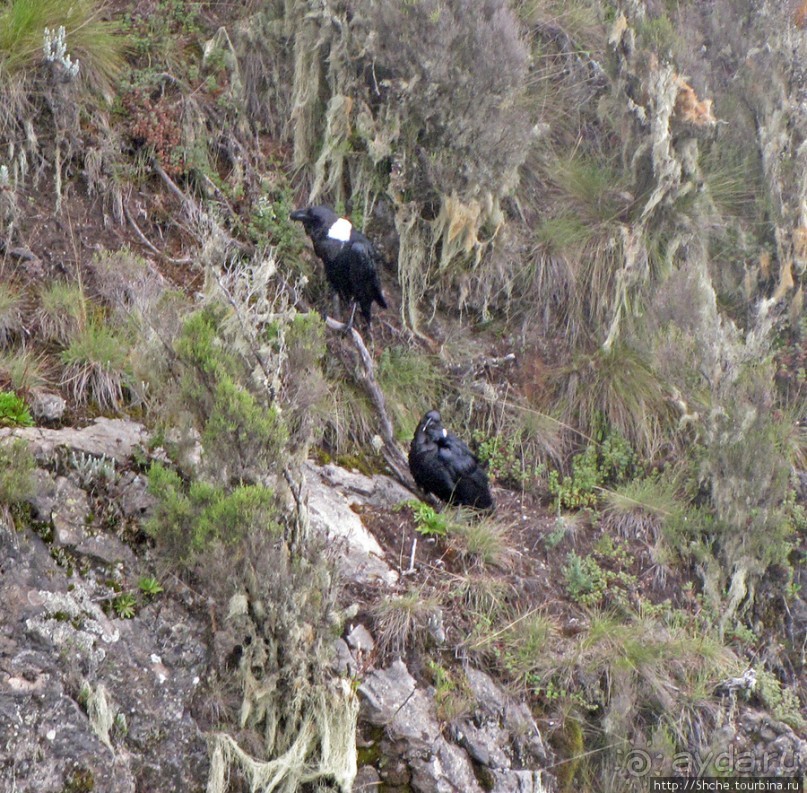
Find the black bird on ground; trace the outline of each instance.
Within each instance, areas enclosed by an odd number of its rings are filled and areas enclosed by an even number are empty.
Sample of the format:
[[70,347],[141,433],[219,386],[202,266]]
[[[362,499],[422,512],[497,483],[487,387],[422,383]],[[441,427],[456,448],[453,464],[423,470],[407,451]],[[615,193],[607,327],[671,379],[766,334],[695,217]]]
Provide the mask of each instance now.
[[305,231],[312,241],[315,253],[324,264],[327,280],[338,297],[352,302],[352,308],[346,331],[352,327],[357,303],[369,329],[371,322],[372,303],[376,302],[383,308],[387,307],[375,265],[383,260],[367,237],[354,229],[350,221],[337,215],[333,210],[324,206],[315,206],[293,211],[290,215],[291,220],[302,222]]
[[424,490],[451,504],[464,505],[486,510],[492,509],[494,505],[490,492],[486,473],[475,456],[464,442],[442,426],[440,413],[433,409],[425,415],[417,427],[409,451],[409,468],[417,484]]

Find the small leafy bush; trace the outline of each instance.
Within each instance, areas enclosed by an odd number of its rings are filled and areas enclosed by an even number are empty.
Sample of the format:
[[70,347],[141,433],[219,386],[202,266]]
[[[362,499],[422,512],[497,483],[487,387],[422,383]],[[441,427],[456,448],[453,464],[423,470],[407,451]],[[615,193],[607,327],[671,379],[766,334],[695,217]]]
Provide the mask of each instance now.
[[598,443],[590,443],[584,451],[574,456],[572,460],[571,474],[562,475],[557,471],[550,471],[548,478],[548,490],[555,497],[557,508],[573,509],[592,508],[596,507],[603,486],[621,483],[636,473],[638,463],[635,453],[625,439],[617,431],[604,431],[597,434],[602,440]]
[[276,404],[268,402],[268,394],[262,399],[241,384],[248,377],[243,360],[221,343],[220,326],[224,316],[219,307],[208,307],[191,315],[186,321],[176,345],[177,354],[184,365],[180,385],[185,406],[194,416],[201,433],[206,456],[218,468],[218,478],[222,480],[241,481],[257,468],[264,470],[282,460],[282,452],[288,440],[288,430]]
[[567,562],[563,569],[566,590],[572,599],[583,605],[596,605],[603,599],[607,585],[606,574],[592,556],[581,557],[572,551],[567,558]]
[[14,427],[15,426],[33,426],[34,422],[31,416],[27,406],[23,400],[13,392],[0,392],[0,426]]
[[424,536],[446,536],[448,529],[448,521],[445,512],[439,513],[431,506],[421,501],[412,500],[406,503],[411,507],[414,515],[417,531]]
[[530,461],[525,454],[521,439],[515,435],[504,437],[497,435],[486,437],[481,431],[475,431],[474,437],[478,444],[478,456],[481,461],[487,464],[490,475],[498,482],[506,486],[524,490],[543,475],[546,469],[545,464]]
[[234,545],[242,542],[251,530],[276,532],[274,493],[267,488],[256,485],[239,486],[229,491],[221,487],[197,480],[187,485],[175,471],[156,462],[150,469],[148,489],[158,502],[153,515],[146,525],[146,531],[167,547],[169,551],[179,562],[190,564],[198,554],[211,548],[215,544]]

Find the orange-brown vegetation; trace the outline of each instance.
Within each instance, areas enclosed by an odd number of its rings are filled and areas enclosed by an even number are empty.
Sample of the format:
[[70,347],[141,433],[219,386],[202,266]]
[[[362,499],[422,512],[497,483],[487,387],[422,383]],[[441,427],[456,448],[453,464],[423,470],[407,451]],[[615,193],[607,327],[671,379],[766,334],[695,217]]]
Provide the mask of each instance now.
[[699,100],[695,91],[684,78],[679,76],[677,82],[679,87],[674,110],[675,116],[678,120],[699,126],[712,125],[716,123],[716,119],[712,111],[712,99]]

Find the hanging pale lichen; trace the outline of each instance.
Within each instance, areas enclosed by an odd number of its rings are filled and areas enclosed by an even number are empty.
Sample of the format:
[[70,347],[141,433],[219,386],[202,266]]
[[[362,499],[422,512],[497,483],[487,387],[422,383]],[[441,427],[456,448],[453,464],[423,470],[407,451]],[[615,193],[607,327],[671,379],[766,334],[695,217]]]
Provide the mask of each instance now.
[[348,154],[349,141],[352,129],[352,119],[353,101],[350,97],[339,94],[330,98],[325,116],[325,131],[320,153],[314,166],[314,180],[308,203],[315,204],[322,194],[328,194],[337,205],[344,204],[345,197],[344,192],[346,162]]
[[227,793],[230,772],[237,770],[242,774],[253,793],[298,793],[302,785],[313,783],[321,780],[331,782],[343,793],[351,792],[357,769],[355,738],[358,714],[358,701],[347,680],[341,679],[308,704],[305,717],[300,725],[293,742],[285,752],[269,761],[256,760],[243,750],[228,733],[216,733],[212,738],[213,747],[207,789],[207,793]]

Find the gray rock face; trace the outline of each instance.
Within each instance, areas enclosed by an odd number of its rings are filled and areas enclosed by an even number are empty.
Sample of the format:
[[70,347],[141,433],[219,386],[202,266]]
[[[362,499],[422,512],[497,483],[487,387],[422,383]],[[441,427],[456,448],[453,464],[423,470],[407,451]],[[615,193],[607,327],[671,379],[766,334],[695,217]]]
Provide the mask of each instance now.
[[58,477],[55,484],[54,501],[51,511],[51,516],[54,532],[54,543],[60,546],[74,547],[80,544],[87,537],[86,526],[90,510],[90,504],[86,493],[65,477]]
[[746,763],[746,767],[756,774],[768,776],[803,776],[807,770],[807,741],[797,735],[790,726],[773,718],[767,713],[749,709],[742,713],[731,741],[727,742],[726,753],[727,759],[735,758],[733,768],[738,761]]
[[41,422],[55,422],[59,421],[63,418],[66,408],[66,400],[58,394],[40,390],[34,392],[30,402],[30,406],[31,412],[34,418]]
[[[548,762],[547,752],[534,721],[525,705],[513,702],[484,672],[467,669],[468,682],[477,699],[476,709],[472,715],[457,722],[451,730],[443,731],[435,716],[433,692],[418,686],[400,659],[386,669],[373,671],[360,687],[363,716],[369,724],[385,728],[380,749],[386,761],[378,771],[383,781],[390,785],[410,784],[413,790],[429,793],[474,793],[482,790],[477,777],[486,779],[486,789],[501,793],[542,793],[555,789],[554,778],[541,770]],[[451,742],[445,737],[447,731],[455,739]],[[480,767],[487,770],[477,773]]]
[[136,617],[124,621],[104,612],[100,604],[114,594],[106,585],[106,572],[70,575],[52,559],[48,547],[30,531],[17,533],[17,542],[0,544],[0,601],[4,605],[0,631],[0,791],[36,791],[40,793],[62,793],[66,790],[92,790],[119,793],[158,790],[201,790],[209,761],[205,738],[190,715],[191,705],[208,664],[206,629],[191,613],[167,597],[139,607]]
[[135,448],[145,445],[147,438],[146,428],[131,420],[101,418],[96,418],[92,425],[79,429],[67,428],[59,430],[43,428],[0,428],[0,440],[7,438],[20,438],[28,441],[30,450],[39,461],[48,461],[52,459],[57,448],[64,448],[98,457],[104,456],[123,464],[132,454]]
[[[395,484],[385,476],[370,477],[345,471],[334,466],[319,467],[309,463],[303,466],[308,490],[308,506],[311,525],[313,529],[343,544],[341,575],[352,581],[363,584],[378,583],[394,584],[398,577],[384,560],[384,552],[373,536],[364,526],[360,518],[351,508],[351,504],[370,504],[383,493],[392,491]],[[335,487],[335,481],[341,481],[345,489]]]

